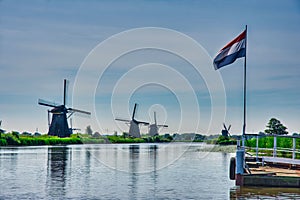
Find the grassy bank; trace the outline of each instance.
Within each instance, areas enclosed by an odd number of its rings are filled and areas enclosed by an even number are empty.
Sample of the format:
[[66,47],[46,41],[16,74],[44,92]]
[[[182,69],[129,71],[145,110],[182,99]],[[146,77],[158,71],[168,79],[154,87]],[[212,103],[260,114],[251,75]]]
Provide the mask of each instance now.
[[112,143],[161,143],[170,142],[174,139],[171,137],[166,137],[162,135],[157,135],[159,136],[154,136],[152,137],[148,136],[144,136],[141,138],[135,138],[120,136],[106,136],[109,142]]
[[60,138],[56,136],[52,136],[44,135],[37,136],[17,134],[16,131],[12,133],[2,134],[0,137],[0,146],[25,146],[48,145],[57,145],[80,144],[91,144],[114,143],[158,143],[171,142],[173,138],[163,136],[159,136],[149,137],[145,136],[141,138],[136,138],[121,136],[104,136],[94,137],[90,135],[84,134],[74,134],[70,137],[64,138]]
[[213,145],[215,146],[200,148],[201,149],[197,149],[197,151],[204,152],[215,152],[230,153],[235,153],[236,151],[236,145]]
[[82,140],[78,137],[61,138],[54,136],[43,135],[39,136],[34,136],[20,135],[12,133],[8,133],[6,134],[2,134],[0,140],[0,146],[9,146],[7,145],[14,146],[26,146],[45,145],[58,145],[77,144],[82,144]]
[[204,142],[208,144],[212,144],[225,145],[236,145],[237,143],[236,139],[228,137],[220,136],[219,137],[209,140],[205,140]]

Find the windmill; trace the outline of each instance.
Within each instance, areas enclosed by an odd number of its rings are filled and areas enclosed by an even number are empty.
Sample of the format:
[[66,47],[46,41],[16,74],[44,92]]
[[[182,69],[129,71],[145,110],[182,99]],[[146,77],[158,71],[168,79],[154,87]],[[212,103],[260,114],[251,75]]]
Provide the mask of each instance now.
[[223,125],[224,129],[222,131],[222,136],[226,137],[227,139],[230,135],[229,131],[231,127],[231,125],[229,125],[228,129],[225,124],[224,122]]
[[156,112],[154,112],[154,124],[151,124],[149,127],[149,136],[153,136],[158,135],[158,132],[159,128],[164,127],[168,127],[168,125],[158,125],[157,122],[156,116]]
[[[50,135],[62,137],[69,137],[72,133],[72,129],[69,128],[67,119],[76,112],[81,113],[88,115],[92,114],[89,112],[76,109],[72,108],[66,108],[66,85],[67,81],[68,80],[64,79],[64,90],[63,101],[63,105],[59,105],[51,102],[40,99],[38,100],[38,104],[43,106],[52,107],[52,109],[48,111],[48,122],[49,128],[48,135]],[[52,119],[50,124],[50,122],[50,113],[52,113]]]
[[126,122],[128,125],[129,123],[129,135],[136,138],[140,138],[141,137],[140,132],[140,130],[139,125],[142,124],[147,126],[148,125],[150,124],[148,122],[138,121],[135,119],[136,109],[138,104],[136,103],[135,103],[133,112],[131,120],[117,118],[114,120]]
[[72,124],[73,121],[71,117],[70,120],[70,129],[73,131],[71,132],[76,131],[81,131],[81,129],[79,128],[73,128],[73,122]]

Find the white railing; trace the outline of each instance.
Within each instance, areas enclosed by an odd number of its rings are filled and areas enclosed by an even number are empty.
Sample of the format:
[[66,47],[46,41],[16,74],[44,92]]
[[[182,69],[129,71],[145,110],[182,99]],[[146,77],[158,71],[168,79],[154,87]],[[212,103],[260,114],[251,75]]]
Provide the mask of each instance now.
[[[251,136],[255,136],[256,138],[256,147],[246,147],[244,148],[252,150],[255,149],[256,157],[256,161],[260,160],[259,159],[259,154],[262,154],[258,151],[263,150],[268,151],[272,151],[272,157],[275,158],[281,158],[277,156],[277,152],[283,152],[292,153],[292,157],[287,159],[290,159],[295,161],[292,161],[292,163],[296,163],[295,162],[296,159],[298,161],[296,162],[297,164],[299,160],[297,159],[296,158],[296,154],[300,154],[300,149],[297,149],[296,146],[296,139],[300,139],[300,137],[295,136],[291,136],[273,135],[252,135],[251,133]],[[260,148],[259,145],[259,138],[263,138],[261,137],[274,137],[273,148]],[[286,148],[278,147],[277,144],[277,139],[278,137],[291,138],[292,138],[292,148]],[[249,135],[248,133],[247,135]]]

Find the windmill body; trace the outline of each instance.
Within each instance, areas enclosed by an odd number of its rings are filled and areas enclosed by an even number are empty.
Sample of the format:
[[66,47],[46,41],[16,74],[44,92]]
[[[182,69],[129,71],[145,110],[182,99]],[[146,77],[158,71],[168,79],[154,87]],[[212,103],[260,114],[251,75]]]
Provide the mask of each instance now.
[[57,136],[62,137],[68,137],[72,134],[72,130],[69,128],[67,120],[67,110],[64,106],[60,106],[56,108],[55,108],[50,111],[52,114],[52,118],[49,129],[48,134],[49,135]]
[[149,127],[149,136],[154,136],[158,135],[158,128],[156,124],[151,124]]
[[128,124],[129,122],[129,136],[137,138],[140,138],[141,136],[140,132],[140,128],[139,126],[140,124],[148,126],[149,124],[148,122],[138,121],[135,119],[136,110],[137,106],[137,104],[135,104],[131,120],[129,120],[117,118],[114,120],[121,121],[122,121]]
[[158,125],[157,122],[156,116],[156,112],[154,112],[154,124],[151,124],[149,127],[149,136],[155,136],[159,134],[158,132],[159,128],[164,127],[168,127],[168,125]]
[[[64,90],[63,105],[58,105],[54,103],[40,99],[39,99],[37,104],[53,108],[49,111],[48,109],[48,120],[49,128],[48,135],[56,136],[61,137],[69,137],[72,133],[72,129],[69,128],[67,119],[73,114],[77,112],[89,115],[92,114],[89,112],[80,110],[72,108],[66,108],[66,78],[64,81]],[[52,113],[52,119],[50,124],[49,125],[50,119],[50,113]]]
[[140,138],[141,136],[140,131],[139,124],[134,121],[130,121],[129,134],[131,136],[136,138]]

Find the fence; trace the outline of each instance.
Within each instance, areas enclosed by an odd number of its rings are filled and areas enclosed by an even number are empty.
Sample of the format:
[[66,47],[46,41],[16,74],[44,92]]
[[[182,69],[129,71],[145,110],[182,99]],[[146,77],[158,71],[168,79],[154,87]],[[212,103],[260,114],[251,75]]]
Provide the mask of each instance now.
[[[256,161],[259,161],[260,155],[262,159],[262,161],[279,162],[295,164],[300,164],[300,160],[296,158],[300,155],[300,150],[297,146],[297,140],[299,140],[300,142],[300,137],[298,136],[274,135],[261,135],[247,134],[246,137],[251,137],[251,141],[252,140],[254,140],[252,138],[256,138],[256,144],[254,148],[252,143],[252,147],[248,146],[247,145],[247,141],[245,148],[248,150],[255,150]],[[292,143],[291,148],[278,147],[277,142],[278,138],[290,138],[292,139]],[[269,148],[265,147],[259,147],[259,140],[262,138],[266,138],[264,137],[269,137],[267,138],[273,137],[273,147]],[[267,153],[265,152],[271,152],[271,157],[267,156],[266,157]],[[280,151],[280,156],[278,156],[278,155]],[[288,158],[287,154],[289,154]],[[284,155],[286,156],[281,156]]]

